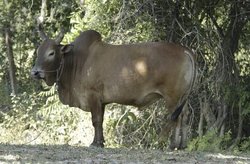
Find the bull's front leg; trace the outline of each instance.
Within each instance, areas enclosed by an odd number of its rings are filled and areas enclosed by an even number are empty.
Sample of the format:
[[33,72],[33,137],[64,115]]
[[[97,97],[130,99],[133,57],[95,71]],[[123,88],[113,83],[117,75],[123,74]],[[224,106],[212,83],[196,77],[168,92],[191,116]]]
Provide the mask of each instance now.
[[92,122],[94,129],[94,139],[91,145],[92,146],[100,147],[104,147],[104,141],[103,130],[103,126],[104,108],[104,104],[103,106],[100,100],[97,96],[93,95],[90,96],[88,101],[92,117]]

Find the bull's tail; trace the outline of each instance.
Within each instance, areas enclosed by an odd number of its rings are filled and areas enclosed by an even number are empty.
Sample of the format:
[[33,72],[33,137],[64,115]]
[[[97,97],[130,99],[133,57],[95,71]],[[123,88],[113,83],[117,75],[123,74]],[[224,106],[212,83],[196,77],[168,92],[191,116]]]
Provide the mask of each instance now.
[[187,101],[189,95],[190,95],[192,87],[193,88],[196,78],[196,70],[195,66],[196,68],[194,57],[194,53],[186,50],[186,51],[183,52],[189,57],[190,61],[192,64],[192,71],[193,71],[191,80],[190,85],[186,92],[182,97],[180,103],[180,104],[176,109],[171,115],[170,119],[173,121],[176,121],[181,113]]
[[181,105],[177,107],[175,111],[172,113],[170,118],[172,121],[176,121],[181,113],[186,102],[186,100],[184,100],[181,104]]

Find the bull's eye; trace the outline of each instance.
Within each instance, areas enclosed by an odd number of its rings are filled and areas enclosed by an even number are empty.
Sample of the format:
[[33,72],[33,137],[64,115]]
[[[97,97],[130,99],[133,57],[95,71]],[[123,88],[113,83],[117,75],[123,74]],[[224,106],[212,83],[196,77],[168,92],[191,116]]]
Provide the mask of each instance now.
[[54,53],[56,52],[52,51],[47,55],[50,56],[54,56],[56,54]]

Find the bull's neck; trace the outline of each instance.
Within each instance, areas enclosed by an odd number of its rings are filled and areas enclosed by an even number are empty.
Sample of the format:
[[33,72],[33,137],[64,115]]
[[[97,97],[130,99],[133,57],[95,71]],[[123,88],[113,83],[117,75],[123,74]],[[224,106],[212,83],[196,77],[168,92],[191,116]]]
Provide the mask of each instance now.
[[60,101],[64,104],[66,104],[70,106],[76,106],[73,104],[75,104],[74,100],[74,96],[72,93],[72,81],[74,78],[74,71],[73,67],[74,55],[70,54],[66,54],[68,55],[65,55],[63,61],[64,59],[64,66],[62,67],[63,69],[59,71],[59,74],[61,74],[58,80],[58,89]]

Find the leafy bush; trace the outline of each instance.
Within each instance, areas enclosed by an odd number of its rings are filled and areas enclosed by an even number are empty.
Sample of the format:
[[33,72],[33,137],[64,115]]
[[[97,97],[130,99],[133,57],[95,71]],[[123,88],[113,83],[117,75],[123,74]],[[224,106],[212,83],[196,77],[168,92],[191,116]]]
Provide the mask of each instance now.
[[38,103],[41,99],[34,94],[29,94],[25,92],[24,93],[17,95],[11,97],[11,108],[6,112],[1,112],[0,116],[2,121],[0,125],[1,129],[5,129],[5,133],[2,132],[0,138],[1,136],[1,141],[9,142],[13,142],[18,139],[17,138],[21,136],[23,131],[30,128],[36,124],[38,124],[35,120],[39,121],[39,117],[37,117],[36,113],[38,108],[40,107],[39,103]]
[[2,142],[19,143],[28,143],[32,142],[35,143],[40,142],[49,144],[50,143],[56,144],[57,143],[64,144],[69,142],[71,138],[70,134],[76,129],[79,118],[78,113],[68,107],[63,105],[59,102],[58,98],[55,93],[55,87],[53,87],[48,90],[39,93],[29,94],[25,92],[21,94],[16,96],[12,96],[11,100],[12,104],[11,109],[6,113],[1,112],[2,121],[0,125],[1,134],[0,139]]
[[244,138],[242,142],[239,144],[238,149],[239,151],[244,152],[249,152],[250,154],[250,137],[246,138]]
[[190,142],[187,149],[190,151],[204,151],[217,152],[223,150],[224,150],[228,147],[228,143],[231,139],[231,132],[228,132],[223,136],[222,137],[218,136],[218,134],[216,130],[212,130],[208,132],[204,136],[195,138],[191,141]]
[[[125,106],[114,104],[107,107],[111,110],[108,120],[106,124],[106,135],[108,138],[106,143],[108,146],[115,147],[118,145],[121,145],[127,147],[149,148],[151,149],[158,148],[162,148],[167,145],[163,146],[161,142],[160,144],[158,135],[161,129],[163,117],[166,111],[165,109],[165,105],[163,101],[159,101],[146,108],[141,111],[133,107],[129,106]],[[120,111],[115,110],[114,112],[114,108],[120,108]]]

